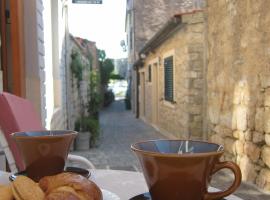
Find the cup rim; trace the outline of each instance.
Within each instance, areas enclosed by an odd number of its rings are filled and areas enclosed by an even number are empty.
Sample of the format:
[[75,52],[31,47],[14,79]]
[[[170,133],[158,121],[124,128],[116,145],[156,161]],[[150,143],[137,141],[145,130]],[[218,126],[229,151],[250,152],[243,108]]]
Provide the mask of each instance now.
[[[131,144],[131,149],[135,152],[139,152],[145,155],[148,155],[158,157],[203,157],[216,155],[220,155],[224,153],[224,149],[223,145],[211,142],[199,140],[183,139],[153,139],[151,140],[147,140],[141,141]],[[186,154],[170,153],[162,153],[151,151],[143,150],[136,148],[136,145],[144,143],[152,142],[156,142],[154,141],[185,141],[198,142],[202,143],[218,145],[218,146],[222,147],[222,149],[218,151],[214,151],[199,153]]]
[[[39,139],[42,138],[56,138],[68,135],[72,135],[76,136],[78,133],[77,131],[69,130],[32,130],[30,131],[20,131],[11,133],[11,136],[14,138],[31,138],[31,139],[35,138]],[[32,136],[18,135],[16,135],[20,133],[33,132],[51,132],[49,131],[54,132],[64,132],[63,134],[55,135],[48,135],[36,136]]]

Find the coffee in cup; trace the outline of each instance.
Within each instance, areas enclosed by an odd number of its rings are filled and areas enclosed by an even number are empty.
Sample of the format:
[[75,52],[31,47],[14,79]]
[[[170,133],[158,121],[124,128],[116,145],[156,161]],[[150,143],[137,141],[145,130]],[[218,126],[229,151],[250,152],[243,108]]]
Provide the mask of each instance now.
[[[237,189],[241,182],[241,172],[238,166],[232,162],[221,162],[220,158],[224,152],[222,145],[202,141],[182,140],[151,140],[136,143],[131,145],[131,149],[135,152],[140,162],[146,182],[147,183],[152,200],[203,200],[220,199],[231,194]],[[227,190],[213,193],[208,192],[208,186],[211,180],[211,176],[216,172],[227,167],[233,172],[235,177],[233,183]]]

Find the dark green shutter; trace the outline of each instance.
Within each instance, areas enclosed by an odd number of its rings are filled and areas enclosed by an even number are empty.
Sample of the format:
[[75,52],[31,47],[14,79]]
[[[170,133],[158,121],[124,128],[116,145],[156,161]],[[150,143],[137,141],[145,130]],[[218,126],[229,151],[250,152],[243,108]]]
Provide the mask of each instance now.
[[171,56],[164,59],[164,79],[165,85],[164,83],[165,89],[165,100],[173,102],[173,90],[174,89],[173,82],[173,56]]

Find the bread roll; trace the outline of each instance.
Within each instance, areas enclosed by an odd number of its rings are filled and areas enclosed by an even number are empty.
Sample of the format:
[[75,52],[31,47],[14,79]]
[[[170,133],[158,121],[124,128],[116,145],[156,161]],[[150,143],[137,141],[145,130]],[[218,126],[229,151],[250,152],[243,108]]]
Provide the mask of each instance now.
[[38,200],[44,200],[44,193],[38,185],[38,184],[29,178],[25,176],[18,176],[12,183],[12,193],[16,200],[31,200],[29,199]]
[[39,185],[41,189],[45,192],[46,198],[45,196],[45,200],[64,199],[64,196],[66,196],[65,200],[102,200],[102,195],[101,191],[97,185],[93,182],[82,176],[78,174],[72,173],[62,173],[57,175],[51,176],[47,176],[43,178],[39,181]]

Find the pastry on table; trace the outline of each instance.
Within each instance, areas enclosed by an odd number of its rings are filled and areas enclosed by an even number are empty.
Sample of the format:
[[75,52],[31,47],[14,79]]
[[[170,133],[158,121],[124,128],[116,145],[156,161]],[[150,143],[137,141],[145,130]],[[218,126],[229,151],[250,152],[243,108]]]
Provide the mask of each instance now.
[[16,200],[44,200],[45,194],[44,196],[44,192],[41,189],[38,184],[31,179],[25,176],[18,176],[12,183],[12,193]]
[[12,191],[11,185],[0,185],[0,199],[3,200],[12,200],[14,199]]
[[102,200],[102,194],[100,188],[93,182],[82,176],[78,174],[72,173],[63,173],[52,176],[48,176],[44,177],[39,181],[39,185],[41,189],[45,192],[45,196],[44,200]]

